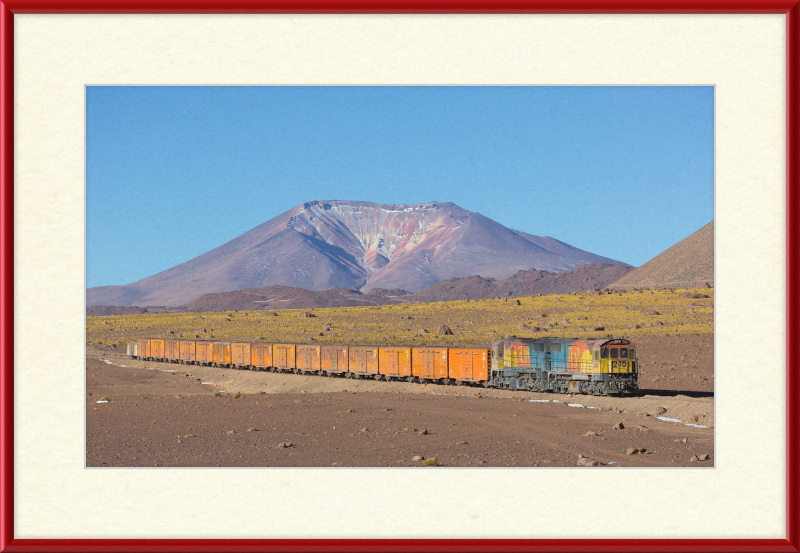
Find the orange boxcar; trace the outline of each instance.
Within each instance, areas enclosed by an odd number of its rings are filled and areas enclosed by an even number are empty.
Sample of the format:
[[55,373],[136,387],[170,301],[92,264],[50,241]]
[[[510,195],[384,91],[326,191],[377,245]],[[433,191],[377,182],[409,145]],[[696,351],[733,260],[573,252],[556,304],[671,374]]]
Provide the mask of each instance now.
[[165,340],[161,339],[150,339],[150,357],[157,360],[164,359],[164,350],[165,352],[164,346]]
[[379,364],[378,348],[373,346],[351,346],[348,351],[349,363],[349,373],[356,375],[373,375],[379,373]]
[[196,361],[201,365],[211,364],[214,362],[213,351],[213,343],[205,341],[200,341],[196,343]]
[[287,344],[275,344],[273,347],[273,367],[280,369],[292,369],[296,368],[295,355],[295,345]]
[[412,375],[411,356],[411,348],[407,347],[381,347],[379,350],[379,371],[384,379],[408,378]]
[[150,352],[150,339],[138,339],[137,342],[137,354],[138,358],[143,359],[147,359],[151,357]]
[[251,343],[231,343],[231,358],[232,366],[236,367],[249,366],[251,363]]
[[216,366],[226,366],[231,364],[231,343],[227,342],[213,342],[213,361]]
[[348,371],[348,346],[321,346],[320,357],[320,363],[321,369],[329,373],[343,373]]
[[196,342],[192,340],[181,340],[179,344],[180,352],[180,361],[184,364],[193,364],[196,359]]
[[267,368],[272,366],[272,345],[268,344],[251,344],[251,363],[253,367],[260,368]]
[[180,358],[180,349],[179,345],[180,341],[173,339],[168,339],[164,341],[165,346],[164,349],[164,354],[165,358],[169,361],[173,361],[177,362]]
[[304,371],[320,371],[320,346],[306,345],[296,345],[296,358],[297,368]]
[[449,377],[455,380],[465,382],[484,382],[489,380],[488,368],[489,358],[489,350],[483,349],[470,349],[450,348],[449,353]]
[[416,347],[412,349],[412,374],[419,379],[428,380],[436,380],[448,378],[448,348],[440,347]]

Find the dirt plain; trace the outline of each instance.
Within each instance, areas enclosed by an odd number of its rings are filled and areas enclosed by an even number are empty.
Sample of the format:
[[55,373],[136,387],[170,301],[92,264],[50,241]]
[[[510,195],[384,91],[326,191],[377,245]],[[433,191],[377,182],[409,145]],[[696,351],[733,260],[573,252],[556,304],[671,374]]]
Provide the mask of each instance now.
[[[656,371],[642,374],[642,385],[660,383],[660,388],[646,388],[639,398],[611,398],[516,392],[478,388],[330,378],[135,361],[113,348],[88,348],[86,371],[87,467],[423,467],[434,458],[438,467],[575,467],[581,455],[606,467],[713,467],[713,391],[713,371],[708,370],[708,359],[713,360],[713,347],[694,340],[699,362],[693,377],[662,377]],[[648,344],[653,354],[665,359],[670,351],[679,359],[686,346],[673,337]],[[628,448],[645,449],[648,453],[627,455]],[[691,460],[707,454],[705,462]],[[658,416],[681,422],[659,420]]]

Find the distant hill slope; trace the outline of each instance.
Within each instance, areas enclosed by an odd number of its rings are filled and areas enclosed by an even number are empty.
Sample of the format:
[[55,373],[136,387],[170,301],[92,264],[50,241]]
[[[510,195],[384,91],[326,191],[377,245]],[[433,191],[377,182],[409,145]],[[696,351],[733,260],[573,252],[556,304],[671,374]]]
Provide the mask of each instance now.
[[267,310],[336,307],[371,306],[400,302],[395,299],[405,297],[409,293],[404,290],[373,289],[367,295],[355,290],[337,288],[321,291],[313,291],[294,287],[272,286],[257,289],[205,294],[183,307],[185,311]]
[[707,225],[636,269],[609,285],[612,289],[649,288],[694,288],[714,285],[714,221]]
[[[593,263],[560,273],[533,270],[521,271],[504,280],[498,280],[476,276],[449,279],[435,284],[416,294],[412,294],[402,289],[389,290],[375,288],[366,294],[358,291],[338,288],[321,291],[313,291],[294,287],[278,286],[227,292],[205,294],[184,306],[169,308],[164,307],[140,309],[140,312],[211,311],[302,309],[333,307],[369,306],[417,302],[421,303],[499,297],[525,296],[581,292],[591,289],[601,289],[633,269],[628,266]],[[127,314],[139,308],[98,306],[89,306],[86,315],[103,315]]]
[[95,287],[87,290],[87,305],[143,306],[147,305],[180,306],[204,294],[261,288],[278,285],[321,291],[336,288],[368,291],[374,288],[401,289],[417,292],[441,280],[478,274],[488,278],[504,279],[518,271],[532,269],[561,272],[589,263],[623,263],[572,247],[549,237],[539,237],[510,229],[478,213],[465,210],[450,202],[432,202],[424,204],[376,204],[369,201],[310,201],[279,215],[232,240],[191,260],[126,286]]
[[561,294],[586,291],[592,289],[602,289],[632,270],[629,266],[595,263],[591,263],[566,272],[556,273],[532,269],[518,272],[505,280],[486,279],[479,276],[451,279],[434,284],[422,291],[404,298],[408,300],[425,302],[488,298],[497,296],[503,297]]

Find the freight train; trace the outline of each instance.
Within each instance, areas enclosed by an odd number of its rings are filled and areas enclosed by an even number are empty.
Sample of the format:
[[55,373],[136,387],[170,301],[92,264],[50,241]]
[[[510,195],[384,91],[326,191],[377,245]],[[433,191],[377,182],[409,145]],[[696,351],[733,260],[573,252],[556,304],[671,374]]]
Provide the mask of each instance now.
[[637,395],[639,369],[635,346],[628,339],[611,337],[589,340],[574,338],[521,338],[511,337],[494,341],[490,349],[445,347],[367,346],[341,346],[286,344],[272,344],[170,339],[145,339],[128,342],[128,355],[134,359],[274,372],[286,372],[358,379],[403,380],[410,382],[481,386],[508,390],[603,395]]
[[548,337],[535,339],[511,337],[493,341],[491,349],[446,347],[362,346],[276,344],[170,339],[144,339],[128,342],[127,353],[132,359],[225,367],[241,369],[316,375],[357,379],[402,380],[410,382],[481,386],[513,390],[601,395],[637,395],[639,367],[634,344],[623,338],[584,339]]

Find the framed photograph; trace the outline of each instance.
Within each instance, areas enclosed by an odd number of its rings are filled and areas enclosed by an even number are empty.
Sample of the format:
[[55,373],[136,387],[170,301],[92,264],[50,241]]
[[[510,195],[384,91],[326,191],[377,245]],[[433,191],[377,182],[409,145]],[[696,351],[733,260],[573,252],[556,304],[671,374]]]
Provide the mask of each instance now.
[[[798,505],[798,324],[798,81],[800,12],[796,2],[649,2],[402,3],[196,2],[181,6],[164,2],[2,1],[2,181],[1,196],[2,406],[0,551],[234,550],[539,551],[583,550],[712,551],[800,551]],[[701,87],[713,94],[714,262],[713,466],[499,468],[276,468],[96,466],[86,448],[127,440],[100,423],[89,445],[86,436],[86,351],[94,337],[87,334],[88,203],[91,190],[87,182],[97,128],[122,129],[115,106],[138,102],[149,109],[129,111],[151,130],[184,100],[161,108],[134,90],[261,86],[324,91],[343,86],[396,91],[422,87],[571,87]],[[156,194],[147,184],[147,167],[106,171],[107,221],[137,209],[138,196]],[[690,210],[694,199],[679,173],[666,169],[658,184],[642,183]],[[172,146],[156,147],[157,129],[152,143],[130,141],[168,165]],[[687,114],[652,105],[667,127]],[[690,165],[694,155],[685,146],[669,154]],[[484,176],[489,194],[503,195],[503,186]],[[525,101],[504,95],[498,111]],[[103,90],[126,90],[125,94],[96,101]],[[597,187],[599,195],[615,194],[614,182]],[[308,110],[310,132],[323,115]],[[309,149],[324,153],[324,142],[309,141]],[[353,166],[369,169],[369,162],[353,156]],[[223,146],[209,137],[209,156]],[[213,93],[208,102],[236,101]],[[558,109],[580,109],[578,98]],[[536,202],[534,198],[513,198],[512,203]],[[633,143],[628,163],[637,164]]]

